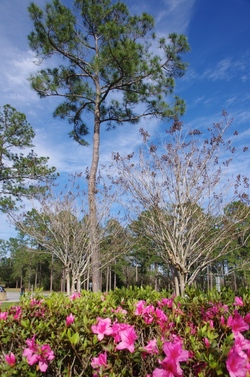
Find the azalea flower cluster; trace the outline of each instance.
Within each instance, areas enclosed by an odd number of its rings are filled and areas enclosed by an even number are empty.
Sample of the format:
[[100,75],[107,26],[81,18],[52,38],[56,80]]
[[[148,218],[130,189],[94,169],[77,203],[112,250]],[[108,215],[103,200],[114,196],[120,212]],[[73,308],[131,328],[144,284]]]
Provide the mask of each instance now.
[[[102,318],[98,317],[96,324],[92,325],[91,330],[96,334],[99,341],[103,340],[105,336],[110,336],[114,338],[115,350],[127,350],[132,353],[135,351],[135,342],[138,338],[134,326],[126,323],[119,323],[116,321],[112,324],[110,318]],[[182,370],[180,364],[180,362],[189,360],[189,352],[183,349],[183,343],[181,338],[177,336],[172,336],[172,341],[165,341],[163,336],[163,344],[162,348],[165,356],[162,361],[159,359],[160,368],[156,368],[153,372],[152,377],[169,377],[182,376]],[[136,304],[135,315],[140,315],[147,324],[151,324],[154,320],[163,330],[164,324],[168,322],[168,319],[163,310],[156,308],[152,305],[146,305],[145,301],[141,300]],[[100,354],[92,359],[91,365],[95,371],[93,375],[95,377],[102,374],[108,366],[107,352],[100,353]],[[158,354],[159,350],[157,344],[157,338],[149,340],[145,347],[142,348],[142,357],[146,357],[147,354]],[[119,308],[118,312],[127,313]],[[159,305],[167,304],[164,301]],[[146,377],[150,377],[149,373]],[[169,302],[170,306],[171,308],[171,302]]]
[[[68,299],[63,297],[61,302],[51,300],[47,306],[46,300],[32,299],[20,306],[13,306],[7,311],[0,312],[0,333],[8,340],[0,346],[2,351],[0,370],[8,376],[29,371],[30,366],[34,366],[35,375],[58,375],[67,371],[68,365],[74,364],[77,376],[82,374],[95,377],[114,377],[118,375],[127,375],[145,377],[215,376],[220,375],[231,377],[250,377],[250,295],[247,302],[240,297],[235,297],[234,302],[225,300],[220,302],[217,295],[206,301],[203,296],[191,300],[172,297],[168,298],[155,294],[155,298],[143,300],[113,298],[112,293],[100,296],[83,292],[74,294]],[[19,348],[15,348],[17,341],[6,331],[13,326],[18,334],[26,334],[25,339],[18,338]],[[51,314],[47,317],[48,310]]]
[[[236,309],[233,315],[229,315],[227,322],[227,326],[231,328],[234,336],[234,345],[230,350],[227,357],[226,365],[230,375],[230,377],[244,377],[250,375],[250,341],[246,339],[242,334],[242,332],[249,330],[250,316],[250,312],[243,318]],[[243,301],[239,298],[236,297],[235,306],[244,306]],[[224,323],[223,318],[221,323],[225,324]]]
[[41,372],[46,372],[49,364],[49,361],[52,361],[55,357],[54,352],[53,352],[48,344],[41,345],[41,344],[36,343],[35,339],[35,335],[30,339],[26,339],[26,343],[28,347],[24,349],[23,356],[27,357],[28,364],[31,365],[38,364],[38,368],[39,368]]
[[15,320],[16,321],[20,321],[22,314],[22,310],[20,306],[12,306],[9,312],[0,312],[0,320],[2,320],[6,321],[9,316]]
[[[140,348],[142,359],[148,355],[146,354],[158,355],[159,368],[156,368],[145,377],[178,377],[183,376],[183,372],[180,362],[192,363],[192,358],[195,359],[195,354],[190,350],[186,350],[183,344],[184,340],[177,334],[175,329],[176,323],[168,317],[164,310],[164,307],[171,309],[171,314],[184,316],[185,315],[180,306],[174,304],[174,296],[173,298],[160,300],[157,307],[151,304],[148,305],[144,300],[140,300],[136,303],[134,314],[142,319],[146,325],[151,325],[158,326],[160,337],[149,340],[145,346]],[[202,320],[212,334],[215,327],[214,320],[219,319],[221,328],[225,330],[225,335],[230,329],[234,337],[234,343],[228,353],[226,360],[226,367],[230,377],[246,377],[250,375],[250,341],[243,336],[242,332],[249,330],[250,314],[248,314],[243,318],[239,313],[237,309],[245,305],[240,297],[236,297],[233,304],[236,308],[232,315],[228,315],[229,310],[227,305],[210,302],[210,306],[207,310],[202,312]],[[132,353],[135,352],[135,343],[138,337],[134,326],[126,323],[118,323],[116,319],[112,325],[111,319],[98,317],[96,324],[92,325],[91,330],[96,334],[99,341],[103,340],[106,335],[114,338],[115,351],[120,350],[127,350]],[[91,365],[94,370],[93,377],[105,375],[105,370],[109,368],[108,357],[107,350],[92,359]],[[207,362],[198,362],[193,360],[193,368],[194,375],[198,375],[202,370],[208,367]],[[189,329],[191,335],[198,335],[198,328],[191,322],[187,322]],[[203,339],[205,349],[211,350],[211,342],[206,336]],[[125,315],[127,312],[120,307],[116,310],[110,310],[114,313],[121,313]]]
[[98,340],[101,341],[104,337],[104,335],[108,335],[113,337],[116,344],[116,350],[128,349],[130,352],[134,352],[134,344],[137,337],[136,332],[135,334],[134,326],[124,323],[120,323],[116,322],[111,326],[111,318],[98,318],[97,324],[92,325],[91,330],[92,328],[93,333],[97,334]]

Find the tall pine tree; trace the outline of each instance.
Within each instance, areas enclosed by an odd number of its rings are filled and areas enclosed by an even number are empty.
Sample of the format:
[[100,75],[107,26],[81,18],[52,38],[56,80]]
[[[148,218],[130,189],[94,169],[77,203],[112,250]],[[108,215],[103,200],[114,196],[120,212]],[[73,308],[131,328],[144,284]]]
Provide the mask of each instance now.
[[[90,130],[93,134],[92,149],[92,159],[88,179],[88,192],[89,212],[91,225],[90,238],[93,254],[93,291],[100,290],[100,266],[96,200],[97,184],[97,172],[100,155],[100,133],[105,124],[108,129],[125,122],[136,123],[143,117],[178,118],[184,111],[184,102],[175,96],[171,105],[167,103],[174,90],[174,79],[184,74],[187,65],[181,60],[181,55],[190,49],[184,35],[171,34],[166,39],[162,38],[158,40],[153,32],[154,24],[153,18],[145,13],[139,16],[130,14],[125,4],[108,0],[73,0],[72,9],[66,7],[58,0],[53,0],[42,9],[32,2],[28,9],[35,28],[29,35],[30,46],[41,60],[58,57],[59,64],[54,68],[43,69],[30,78],[32,87],[41,97],[52,96],[64,98],[63,102],[55,109],[54,115],[70,121],[73,126],[70,136],[82,145],[86,144],[85,137]],[[88,125],[84,120],[84,115],[88,115]]]

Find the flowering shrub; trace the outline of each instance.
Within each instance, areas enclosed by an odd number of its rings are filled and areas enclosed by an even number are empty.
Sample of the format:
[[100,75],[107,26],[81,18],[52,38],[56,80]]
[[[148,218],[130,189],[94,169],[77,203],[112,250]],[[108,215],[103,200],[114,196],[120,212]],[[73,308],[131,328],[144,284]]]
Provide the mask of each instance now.
[[235,296],[231,291],[219,293],[214,291],[207,295],[192,291],[184,298],[173,298],[165,292],[157,293],[150,289],[131,288],[118,290],[105,294],[84,291],[69,298],[58,294],[45,298],[38,294],[34,297],[26,296],[18,306],[13,306],[8,310],[0,311],[0,375],[4,377],[14,376],[25,377],[43,376],[48,377],[72,377],[77,376],[104,377],[179,377],[183,376],[212,377],[218,376],[241,377],[250,377],[250,295]]

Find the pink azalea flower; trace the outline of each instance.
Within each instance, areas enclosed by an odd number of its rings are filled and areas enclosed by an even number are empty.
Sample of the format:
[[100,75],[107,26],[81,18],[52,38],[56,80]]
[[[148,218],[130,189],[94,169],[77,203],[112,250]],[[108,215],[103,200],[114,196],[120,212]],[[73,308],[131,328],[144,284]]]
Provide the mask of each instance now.
[[221,324],[224,326],[225,324],[225,320],[224,316],[221,316],[220,319]]
[[[235,342],[234,344],[234,348],[238,353],[240,356],[245,357],[246,357],[246,353],[247,354],[248,355],[250,348],[250,342],[249,340],[244,338],[244,336],[239,332],[235,332],[237,333],[234,333]],[[246,352],[243,351],[248,351],[245,353]]]
[[73,314],[72,316],[72,312],[70,315],[66,317],[66,326],[68,327],[73,323],[75,318]]
[[247,374],[246,361],[245,357],[240,356],[233,346],[229,352],[227,357],[226,364],[227,369],[229,373],[230,377],[246,377]]
[[134,352],[134,343],[137,338],[137,336],[133,326],[129,325],[127,325],[127,328],[121,331],[120,332],[121,341],[116,347],[116,349],[120,350],[124,349],[128,349],[131,353]]
[[100,354],[99,353],[98,357],[94,357],[91,362],[91,364],[92,368],[97,369],[99,369],[101,367],[106,367],[108,366],[107,361],[107,353],[105,352]]
[[8,316],[8,312],[0,312],[0,320],[6,320]]
[[235,311],[233,316],[229,316],[227,322],[227,326],[233,329],[231,330],[234,332],[240,331],[239,332],[245,331],[249,329],[249,325],[245,322],[242,316],[236,311]]
[[176,296],[174,296],[170,298],[163,298],[161,301],[161,302],[163,305],[169,307],[167,308],[172,308],[174,300],[174,297]]
[[46,372],[46,371],[48,367],[48,362],[54,359],[55,357],[54,353],[51,349],[49,345],[46,344],[42,345],[36,343],[35,340],[35,336],[33,336],[32,339],[27,339],[25,343],[29,346],[25,349],[24,348],[23,356],[27,357],[28,364],[31,365],[38,363],[38,368],[39,368],[41,372]]
[[16,362],[16,358],[14,354],[11,352],[7,355],[6,353],[5,358],[6,362],[12,367],[15,366]]
[[157,308],[156,307],[155,314],[157,319],[157,323],[162,324],[166,322],[167,322],[168,319],[166,315],[161,309]]
[[[165,342],[163,346],[163,350],[166,355],[166,357],[160,362],[162,369],[156,368],[153,373],[153,377],[174,377],[181,376],[183,375],[182,370],[180,366],[180,362],[183,361],[187,361],[189,357],[189,352],[185,350],[183,350],[181,341],[177,341],[173,343],[171,342]],[[161,371],[164,370],[164,372]]]
[[211,307],[204,312],[204,309],[202,309],[203,314],[203,318],[206,322],[207,321],[210,319],[212,319],[217,316],[220,315],[220,316],[228,312],[228,306],[220,303],[215,303],[215,304],[210,302]]
[[41,304],[42,304],[44,300],[43,299],[39,300],[38,300],[34,298],[32,300],[31,298],[30,305],[31,306],[41,306]]
[[155,339],[151,340],[150,340],[146,346],[142,348],[148,353],[151,354],[158,354],[159,351],[157,345],[157,340]]
[[116,310],[112,309],[113,312],[115,313],[119,313],[125,315],[127,314],[127,311],[120,306],[118,306]]
[[250,313],[249,313],[244,317],[244,321],[249,324],[250,322]]
[[70,297],[71,302],[72,301],[76,299],[81,297],[81,293],[77,292],[73,293]]
[[148,324],[151,324],[153,322],[154,318],[155,309],[153,305],[149,305],[145,307],[143,311],[143,317],[144,321]]
[[142,315],[145,305],[145,301],[143,300],[139,300],[136,305],[136,309],[134,314],[137,315]]
[[120,332],[123,330],[125,330],[127,328],[127,324],[126,324],[115,322],[112,327],[113,333],[112,335],[116,343],[120,342],[121,340]]
[[14,316],[12,317],[16,320],[20,320],[21,319],[22,311],[21,307],[19,306],[12,306],[10,310],[10,313]]
[[204,341],[206,348],[209,348],[210,347],[210,343],[208,339],[207,339],[205,336]]
[[104,335],[111,335],[113,334],[113,330],[111,326],[111,319],[109,318],[101,319],[103,318],[98,317],[98,323],[94,325],[91,326],[92,332],[96,334],[98,334],[98,340],[101,341],[104,337]]
[[238,306],[244,306],[244,304],[242,298],[236,296],[234,301],[233,305]]
[[190,333],[193,335],[196,334],[197,330],[195,325],[191,322],[189,322],[188,325],[190,329]]
[[165,370],[163,369],[157,368],[153,371],[153,375],[151,376],[156,377],[175,377],[172,373]]

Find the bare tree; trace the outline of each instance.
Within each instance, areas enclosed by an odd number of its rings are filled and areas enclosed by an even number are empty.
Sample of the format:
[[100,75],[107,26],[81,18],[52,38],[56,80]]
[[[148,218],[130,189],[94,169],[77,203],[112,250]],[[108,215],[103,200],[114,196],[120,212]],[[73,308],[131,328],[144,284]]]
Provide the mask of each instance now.
[[[34,242],[61,261],[63,265],[68,294],[75,291],[80,291],[84,279],[88,280],[85,285],[88,287],[90,279],[94,279],[91,273],[93,261],[93,251],[90,240],[90,218],[88,210],[87,194],[82,190],[78,179],[82,177],[81,173],[70,178],[64,190],[59,193],[56,192],[55,188],[51,187],[49,193],[45,196],[36,197],[37,202],[32,210],[17,216],[14,212],[11,214],[12,220],[19,231],[28,238],[30,243]],[[100,276],[107,267],[111,265],[120,254],[127,252],[129,245],[129,237],[116,217],[114,211],[111,212],[111,207],[115,200],[116,193],[106,186],[100,174],[98,178],[102,183],[96,199],[97,209],[97,228],[101,251],[99,271]],[[35,253],[34,249],[29,250]]]
[[76,289],[80,292],[81,284],[81,279],[89,263],[91,256],[91,252],[89,246],[89,220],[80,203],[78,195],[70,191],[65,194],[58,195],[56,196],[52,194],[50,196],[40,198],[38,208],[34,208],[26,213],[18,217],[13,215],[14,222],[18,230],[23,233],[53,255],[57,257],[62,263],[65,270],[65,274],[68,294]]
[[[234,224],[242,222],[249,215],[248,196],[245,192],[249,188],[248,179],[238,175],[234,181],[228,176],[230,167],[236,154],[236,150],[231,141],[226,139],[226,132],[230,127],[231,123],[224,112],[224,120],[205,130],[204,135],[197,129],[184,132],[182,124],[176,120],[167,132],[166,140],[160,145],[150,143],[148,134],[141,128],[141,133],[144,140],[144,147],[140,150],[139,159],[133,154],[123,158],[118,153],[114,154],[114,159],[117,163],[118,177],[113,181],[123,187],[128,205],[142,221],[144,235],[153,240],[156,246],[155,250],[165,263],[171,266],[176,294],[184,294],[185,286],[192,284],[199,273],[213,261],[234,250],[232,246],[234,238],[239,236],[239,229]],[[228,203],[236,200],[241,201],[244,205],[237,208],[234,213],[230,213],[230,221],[227,221],[227,214],[224,210]]]

